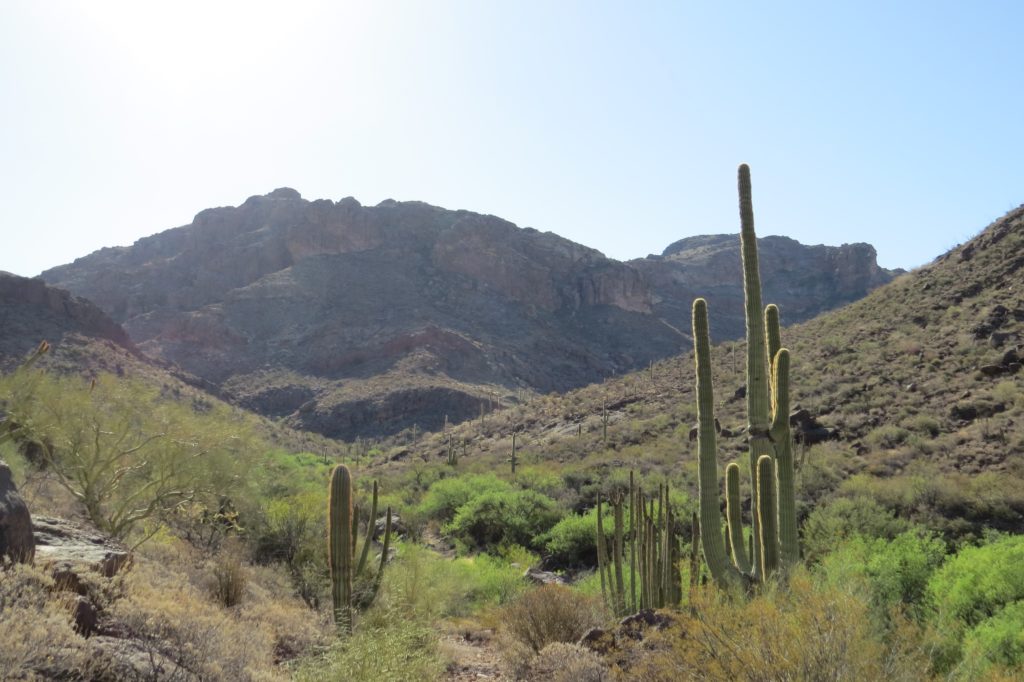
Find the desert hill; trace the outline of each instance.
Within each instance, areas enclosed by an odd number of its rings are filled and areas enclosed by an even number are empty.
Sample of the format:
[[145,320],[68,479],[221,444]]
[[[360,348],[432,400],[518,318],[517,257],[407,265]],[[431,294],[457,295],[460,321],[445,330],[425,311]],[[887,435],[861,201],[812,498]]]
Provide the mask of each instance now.
[[[861,300],[802,324],[791,325],[783,305],[783,344],[792,350],[791,394],[796,420],[830,440],[803,448],[802,494],[805,512],[817,500],[833,494],[856,497],[867,494],[884,502],[895,514],[920,517],[934,527],[948,526],[954,534],[987,526],[1019,530],[1024,513],[1024,373],[1020,373],[1024,336],[1024,210],[1023,206],[1000,218],[969,242],[878,289]],[[466,453],[458,466],[474,470],[506,468],[514,430],[521,462],[544,469],[555,464],[562,477],[579,482],[580,509],[593,504],[593,490],[632,467],[645,474],[683,475],[695,486],[696,463],[688,432],[695,421],[693,357],[688,353],[636,373],[557,396],[547,396],[406,445],[396,446],[381,471],[395,470],[424,458],[443,461],[450,438]],[[717,407],[724,429],[720,444],[723,465],[744,453],[744,342],[725,342],[712,349]],[[761,275],[767,291],[779,286],[766,268]],[[738,254],[731,269],[741,269]]]
[[[702,277],[713,305],[722,310],[743,291],[738,276],[729,281],[716,272],[716,262],[731,252],[717,237],[679,242],[660,256],[624,264],[551,233],[521,228],[499,218],[412,202],[387,201],[369,208],[352,199],[306,201],[295,190],[279,189],[234,207],[204,210],[191,224],[142,239],[130,247],[104,249],[42,274],[46,281],[91,299],[120,323],[142,351],[209,382],[235,403],[269,416],[286,418],[289,425],[345,439],[440,427],[446,418],[458,422],[530,394],[564,391],[645,366],[690,347],[681,314]],[[805,247],[790,240],[768,238],[766,266],[803,273],[780,288],[798,320],[859,296],[893,276],[876,265],[871,246]],[[723,323],[719,339],[736,335],[736,316]]]

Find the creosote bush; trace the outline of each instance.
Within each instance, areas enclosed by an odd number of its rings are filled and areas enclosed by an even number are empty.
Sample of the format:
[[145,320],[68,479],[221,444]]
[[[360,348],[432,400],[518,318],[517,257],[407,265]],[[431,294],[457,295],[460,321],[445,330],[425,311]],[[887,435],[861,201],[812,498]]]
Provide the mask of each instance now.
[[529,591],[505,608],[501,615],[501,620],[507,633],[515,643],[526,647],[535,655],[551,643],[574,643],[591,628],[603,625],[609,617],[601,600],[579,594],[570,588],[559,585],[545,585]]
[[530,548],[538,548],[539,538],[557,522],[562,514],[555,502],[546,496],[531,490],[493,491],[475,497],[459,508],[453,520],[443,530],[468,547],[484,550],[492,550],[503,546],[518,545]]

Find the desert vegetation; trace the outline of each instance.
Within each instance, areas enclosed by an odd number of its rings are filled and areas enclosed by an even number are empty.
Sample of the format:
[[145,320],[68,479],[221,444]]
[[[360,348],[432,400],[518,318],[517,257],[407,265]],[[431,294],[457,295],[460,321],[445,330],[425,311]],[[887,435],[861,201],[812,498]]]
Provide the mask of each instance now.
[[[1024,395],[1018,353],[1024,304],[1013,284],[1024,239],[1020,211],[934,263],[835,313],[780,332],[780,311],[759,301],[755,253],[746,251],[748,339],[710,348],[707,305],[694,305],[695,353],[562,395],[523,395],[520,404],[442,428],[305,451],[280,444],[303,442],[285,428],[170,380],[92,371],[88,376],[30,362],[0,379],[3,416],[0,453],[33,514],[74,518],[131,548],[132,564],[111,576],[88,572],[71,591],[40,557],[33,566],[7,561],[0,574],[0,677],[7,679],[242,679],[357,680],[470,679],[478,673],[508,679],[594,680],[1017,679],[1024,671]],[[748,178],[741,176],[743,232],[753,239]],[[98,613],[86,631],[77,614],[83,599]]]

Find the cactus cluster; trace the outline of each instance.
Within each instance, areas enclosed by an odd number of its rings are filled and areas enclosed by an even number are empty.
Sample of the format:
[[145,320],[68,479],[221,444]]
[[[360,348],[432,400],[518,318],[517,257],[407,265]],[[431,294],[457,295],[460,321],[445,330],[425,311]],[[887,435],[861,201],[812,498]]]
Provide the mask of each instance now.
[[[612,610],[620,615],[646,608],[660,608],[679,603],[681,596],[681,584],[679,568],[680,540],[676,522],[669,501],[669,489],[667,485],[659,485],[657,495],[650,498],[635,483],[631,471],[628,498],[621,490],[609,496],[607,502],[612,514],[612,539],[610,546],[604,528],[604,509],[600,497],[597,502],[597,540],[598,566],[604,598]],[[624,566],[629,561],[629,586],[625,585]],[[628,561],[626,557],[627,544],[629,552]],[[628,512],[628,528],[625,522]]]
[[751,481],[751,543],[745,543],[741,514],[739,464],[730,462],[726,470],[726,506],[727,528],[724,537],[721,526],[714,403],[711,373],[707,304],[703,298],[695,300],[693,306],[693,325],[697,378],[699,492],[701,540],[705,560],[715,583],[727,588],[746,587],[766,580],[781,567],[785,567],[799,560],[795,506],[793,451],[790,432],[788,387],[789,351],[781,346],[778,308],[772,304],[762,310],[756,239],[754,228],[749,167],[741,164],[738,174],[747,346],[747,381],[746,390]]
[[[359,517],[358,507],[353,504],[352,477],[346,465],[337,465],[331,473],[328,501],[328,554],[332,593],[332,606],[335,623],[340,630],[348,633],[352,631],[355,600],[353,588],[355,579],[362,575],[368,562],[369,551],[377,516],[378,494],[378,483],[374,480],[370,515],[366,519],[366,529],[361,552],[357,554]],[[389,506],[386,512],[385,530],[379,567],[369,589],[360,600],[365,606],[371,603],[379,590],[390,546],[392,519],[392,512]]]

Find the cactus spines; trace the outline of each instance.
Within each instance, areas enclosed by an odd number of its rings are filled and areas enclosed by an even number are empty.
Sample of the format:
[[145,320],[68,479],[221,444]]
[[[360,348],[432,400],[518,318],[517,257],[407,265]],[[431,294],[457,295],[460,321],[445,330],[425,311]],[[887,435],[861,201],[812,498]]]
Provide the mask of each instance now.
[[336,626],[346,632],[352,632],[352,580],[353,574],[352,519],[353,515],[351,474],[345,465],[337,465],[331,474],[328,502],[328,539],[329,561],[332,589],[332,606]]
[[760,521],[759,532],[762,550],[761,561],[761,575],[765,580],[779,568],[779,547],[775,499],[776,495],[775,482],[775,463],[772,457],[766,454],[758,458],[757,465],[756,483],[758,490],[759,517]]

